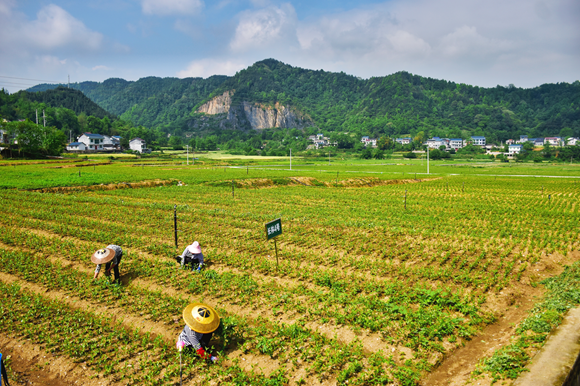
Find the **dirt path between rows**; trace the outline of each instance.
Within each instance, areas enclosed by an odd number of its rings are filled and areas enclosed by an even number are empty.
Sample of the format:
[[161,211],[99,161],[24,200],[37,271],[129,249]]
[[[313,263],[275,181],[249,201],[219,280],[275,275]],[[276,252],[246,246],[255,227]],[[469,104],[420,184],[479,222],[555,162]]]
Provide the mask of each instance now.
[[91,370],[80,363],[75,363],[71,360],[65,357],[54,355],[45,351],[37,345],[33,344],[30,340],[8,335],[4,333],[0,333],[0,347],[2,348],[3,360],[10,356],[10,367],[8,371],[8,375],[11,385],[44,386],[74,386],[78,385],[95,386],[112,385],[109,381],[99,377],[99,374]]
[[528,311],[541,300],[545,291],[543,286],[532,287],[529,283],[529,275],[536,275],[540,279],[559,275],[563,270],[563,265],[580,259],[580,251],[574,251],[565,256],[557,254],[547,256],[539,263],[531,267],[525,278],[520,281],[526,284],[516,283],[512,288],[503,290],[503,301],[511,299],[505,306],[505,310],[496,322],[487,326],[462,347],[456,350],[446,357],[440,366],[421,380],[420,385],[425,386],[462,386],[467,384],[485,386],[491,386],[491,378],[485,376],[471,379],[471,374],[481,359],[488,356],[501,347],[510,343],[510,337],[514,334],[518,324],[528,316]]

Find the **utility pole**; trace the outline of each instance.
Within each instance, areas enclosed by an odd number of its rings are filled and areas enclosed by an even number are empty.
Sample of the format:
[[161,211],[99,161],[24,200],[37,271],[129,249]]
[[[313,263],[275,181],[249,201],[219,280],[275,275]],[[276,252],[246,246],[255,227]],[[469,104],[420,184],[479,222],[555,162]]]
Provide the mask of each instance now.
[[36,108],[35,112],[36,110],[36,123],[38,126],[38,111]]
[[46,120],[45,111],[43,108],[43,124],[45,128],[46,126]]
[[427,148],[427,172],[428,176],[430,174],[429,171],[429,145]]
[[292,152],[290,147],[290,170],[292,170]]
[[329,167],[330,165],[330,148],[329,150]]
[[189,165],[189,160],[188,149],[188,145],[186,145],[187,157],[187,165]]

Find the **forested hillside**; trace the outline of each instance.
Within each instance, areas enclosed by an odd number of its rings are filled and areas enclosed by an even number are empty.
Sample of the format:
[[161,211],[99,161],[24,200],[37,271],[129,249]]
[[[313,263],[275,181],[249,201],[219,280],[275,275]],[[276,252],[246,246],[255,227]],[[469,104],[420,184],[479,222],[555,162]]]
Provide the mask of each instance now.
[[[207,79],[195,78],[178,79],[148,77],[132,83],[121,79],[110,79],[101,83],[85,82],[72,85],[108,111],[136,124],[179,134],[190,130],[203,117],[195,113],[198,107],[227,91],[234,91],[232,102],[235,107],[243,102],[271,106],[277,103],[297,109],[310,119],[318,132],[349,132],[357,135],[369,135],[374,137],[407,135],[422,136],[468,137],[472,135],[485,135],[489,142],[499,142],[525,134],[534,137],[558,135],[580,136],[580,82],[542,85],[532,89],[521,89],[513,86],[486,88],[427,78],[403,72],[365,80],[346,74],[304,69],[288,65],[273,59],[267,59],[256,63],[232,77],[214,76]],[[206,130],[198,135],[222,135],[224,124],[205,120],[214,125],[212,130]],[[51,85],[38,85],[30,91],[46,89]]]
[[[139,137],[146,139],[151,146],[168,143],[167,133],[154,129],[150,130],[143,127],[134,127],[131,123],[118,118],[101,108],[80,91],[59,86],[57,89],[33,93],[24,91],[9,95],[5,90],[0,90],[0,128],[7,133],[9,138],[16,140],[11,144],[18,147],[19,154],[33,157],[58,154],[64,150],[66,142],[74,140],[83,132],[88,132],[111,135],[119,135],[123,137],[122,142],[128,148],[128,139]],[[35,123],[38,111],[38,125]]]
[[524,89],[511,86],[507,87],[484,88],[418,76],[404,72],[364,80],[341,73],[307,70],[290,66],[269,58],[257,63],[224,82],[211,96],[219,95],[226,90],[236,90],[233,100],[239,102],[244,100],[268,104],[277,102],[296,106],[311,117],[322,130],[352,132],[378,137],[382,135],[394,136],[406,134],[414,135],[422,131],[433,135],[464,138],[470,135],[484,135],[492,141],[504,141],[522,134],[533,136],[559,135],[565,128],[563,135],[578,135],[580,131],[580,82],[543,85],[533,89]]
[[[175,123],[189,116],[194,106],[204,99],[225,80],[227,76],[213,76],[206,79],[198,78],[168,78],[148,77],[132,82],[117,78],[111,78],[101,83],[95,82],[84,82],[71,84],[71,88],[79,90],[104,109],[136,125],[142,125],[150,128],[159,126],[180,127]],[[49,89],[50,85],[43,84],[29,89],[29,91],[41,91]]]

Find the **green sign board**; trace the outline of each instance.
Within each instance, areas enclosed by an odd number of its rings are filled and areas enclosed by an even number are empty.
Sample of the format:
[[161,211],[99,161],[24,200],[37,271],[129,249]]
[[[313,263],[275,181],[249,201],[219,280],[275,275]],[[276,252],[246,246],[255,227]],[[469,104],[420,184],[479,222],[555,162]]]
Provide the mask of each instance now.
[[281,234],[282,233],[281,220],[280,218],[277,219],[267,223],[265,225],[267,237],[268,240],[277,236]]

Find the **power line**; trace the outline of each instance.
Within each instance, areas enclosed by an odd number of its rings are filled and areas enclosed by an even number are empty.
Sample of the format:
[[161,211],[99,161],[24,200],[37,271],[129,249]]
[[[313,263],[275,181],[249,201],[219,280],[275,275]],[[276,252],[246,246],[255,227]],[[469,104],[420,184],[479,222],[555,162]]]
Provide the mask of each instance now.
[[0,84],[4,84],[19,85],[30,86],[34,86],[38,84],[28,83],[20,83],[5,81],[0,80]]
[[36,81],[47,82],[56,83],[60,84],[62,83],[58,81],[46,80],[35,79],[25,78],[14,77],[6,76],[1,76],[0,74],[0,78],[6,78],[24,80]]

